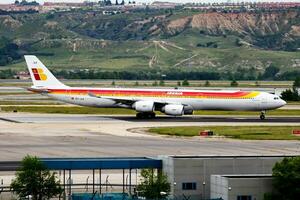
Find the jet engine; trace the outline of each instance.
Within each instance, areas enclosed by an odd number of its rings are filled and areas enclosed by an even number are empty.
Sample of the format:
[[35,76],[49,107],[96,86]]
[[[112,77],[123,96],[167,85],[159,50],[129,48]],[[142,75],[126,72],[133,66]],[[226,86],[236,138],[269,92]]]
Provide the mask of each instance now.
[[184,114],[184,107],[183,105],[171,104],[167,104],[169,105],[165,105],[162,110],[165,114],[170,115],[176,116],[180,116]]
[[152,101],[139,101],[135,102],[132,106],[137,112],[154,112],[155,108],[154,102]]
[[184,115],[192,115],[194,110],[193,111],[193,107],[189,105],[185,106],[184,107]]

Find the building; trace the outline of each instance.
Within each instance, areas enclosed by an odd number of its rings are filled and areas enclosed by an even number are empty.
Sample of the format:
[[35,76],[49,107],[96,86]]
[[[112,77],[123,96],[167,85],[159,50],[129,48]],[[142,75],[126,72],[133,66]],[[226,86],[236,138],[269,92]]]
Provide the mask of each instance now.
[[34,11],[39,12],[42,8],[42,6],[38,5],[24,5],[8,4],[0,4],[0,10],[6,11],[9,12],[19,12]]
[[271,174],[253,174],[255,175],[247,174],[242,174],[240,175],[211,175],[210,186],[211,190],[210,191],[210,198],[216,199],[221,198],[224,200],[234,199],[241,200],[264,200],[264,194],[272,192],[273,189],[272,184],[272,178]]
[[[183,200],[217,199],[230,200],[263,200],[264,194],[272,191],[272,169],[275,163],[282,160],[285,156],[284,155],[262,156],[236,156],[232,155],[224,156],[159,156],[156,158],[134,157],[114,158],[45,158],[41,160],[50,170],[57,171],[64,190],[64,197],[78,196],[87,195],[90,199],[97,190],[98,195],[109,195],[122,194],[118,197],[111,197],[111,200],[122,200],[125,195],[133,196],[138,195],[136,188],[139,182],[139,175],[138,170],[146,168],[156,169],[157,172],[162,170],[166,174],[171,185],[170,199]],[[0,163],[0,172],[9,171],[14,171],[18,168],[20,161],[5,161]],[[0,185],[0,200],[6,191],[6,197],[11,191],[9,180]],[[115,177],[115,180],[108,181],[110,177]]]
[[56,11],[68,11],[72,9],[78,9],[86,6],[86,4],[84,3],[74,3],[58,2],[45,2],[42,7],[42,12],[47,13],[45,12]]
[[12,76],[16,79],[25,80],[30,80],[31,79],[30,76],[29,72],[21,71],[19,72],[17,72],[16,75]]
[[177,6],[183,5],[179,3],[166,2],[154,1],[150,6],[151,8],[156,9],[173,9]]
[[[257,182],[264,181],[263,179],[269,179],[265,181],[270,181],[270,176],[266,177],[266,174],[272,174],[272,169],[275,163],[282,160],[284,156],[159,156],[163,163],[163,171],[166,173],[171,184],[171,198],[195,200],[212,198],[211,194],[215,194],[215,188],[211,188],[211,185],[221,187],[219,180],[227,180],[229,183],[228,188],[231,184],[235,184],[244,180],[244,187],[250,187],[253,181],[249,177],[255,174],[255,178]],[[265,191],[269,191],[269,187],[266,186],[266,190],[262,191],[258,194],[254,188],[253,190],[254,194],[247,193],[248,195],[255,196],[259,196],[264,195]],[[224,197],[229,196],[226,200],[237,200],[237,196],[233,197],[233,195],[224,193]],[[233,187],[232,193],[239,194],[239,190],[243,191],[242,188]],[[221,178],[216,179],[216,176]],[[210,183],[212,179],[214,182]],[[241,178],[245,175],[244,179]],[[254,198],[250,199],[254,200]],[[259,200],[259,198],[255,199]]]

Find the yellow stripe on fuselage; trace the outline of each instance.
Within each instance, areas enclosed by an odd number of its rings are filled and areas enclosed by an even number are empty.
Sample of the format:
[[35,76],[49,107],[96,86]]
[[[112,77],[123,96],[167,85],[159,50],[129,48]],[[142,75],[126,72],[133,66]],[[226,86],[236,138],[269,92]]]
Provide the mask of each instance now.
[[[109,93],[111,94],[103,93],[104,94],[99,93],[95,94],[95,96],[99,96],[116,97],[144,97],[163,98],[182,98],[201,99],[251,99],[257,97],[260,93],[261,92],[254,91],[253,92],[249,92],[249,93],[244,95],[235,97],[231,96],[218,96],[218,94],[214,95],[201,95],[197,96],[181,95],[173,94],[175,95],[163,94],[158,95],[153,94],[145,95],[137,94],[131,93],[133,94],[124,94],[120,92],[121,93]],[[88,95],[88,92],[71,92],[73,91],[67,92],[60,92],[52,91],[51,94],[71,95],[85,96]]]

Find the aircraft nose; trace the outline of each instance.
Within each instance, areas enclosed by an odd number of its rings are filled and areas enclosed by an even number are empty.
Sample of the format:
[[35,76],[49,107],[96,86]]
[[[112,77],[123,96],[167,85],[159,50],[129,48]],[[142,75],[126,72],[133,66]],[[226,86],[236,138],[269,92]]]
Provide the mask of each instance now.
[[282,106],[283,106],[287,104],[286,101],[285,101],[281,99],[280,103],[281,105]]

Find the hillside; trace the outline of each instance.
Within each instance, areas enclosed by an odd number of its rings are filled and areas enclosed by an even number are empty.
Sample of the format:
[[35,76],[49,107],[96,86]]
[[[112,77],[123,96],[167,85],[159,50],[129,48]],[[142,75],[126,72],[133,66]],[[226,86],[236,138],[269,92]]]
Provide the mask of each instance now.
[[177,34],[183,30],[190,28],[194,30],[198,30],[200,33],[208,35],[213,35],[217,36],[230,34],[238,36],[251,45],[262,47],[262,48],[292,50],[292,47],[296,42],[299,46],[300,27],[299,12],[291,11],[292,12],[262,13],[259,14],[255,13],[226,13],[203,13],[171,21],[166,25],[168,34],[172,35]]
[[182,33],[187,30],[197,31],[200,34],[215,36],[230,35],[235,35],[246,41],[250,44],[264,48],[285,50],[294,44],[299,42],[300,34],[300,11],[277,12],[255,13],[199,13],[195,12],[185,13],[189,16],[181,16],[183,11],[179,12],[165,13],[161,11],[151,12],[122,14],[109,16],[94,12],[81,12],[72,12],[51,14],[40,14],[24,15],[0,16],[1,27],[1,35],[9,36],[20,39],[42,39],[81,38],[88,38],[123,41],[126,40],[145,40],[155,38],[167,37],[168,38]]
[[[152,73],[167,73],[171,71],[188,72],[215,72],[221,74],[223,78],[252,79],[262,75],[270,64],[280,68],[278,75],[300,71],[300,52],[294,51],[300,47],[300,11],[295,10],[282,12],[250,13],[204,13],[188,11],[174,11],[163,10],[157,11],[125,13],[114,15],[104,15],[100,13],[89,11],[78,11],[49,14],[30,14],[6,15],[0,16],[0,35],[10,39],[12,43],[17,45],[16,55],[27,53],[39,55],[51,69],[55,66],[55,70],[66,69],[88,69],[111,71],[130,71],[135,72],[140,71]],[[1,69],[24,69],[24,62],[16,56],[11,59],[6,59],[8,64]],[[11,43],[2,46],[0,40],[0,51]],[[9,53],[2,50],[2,55]]]

